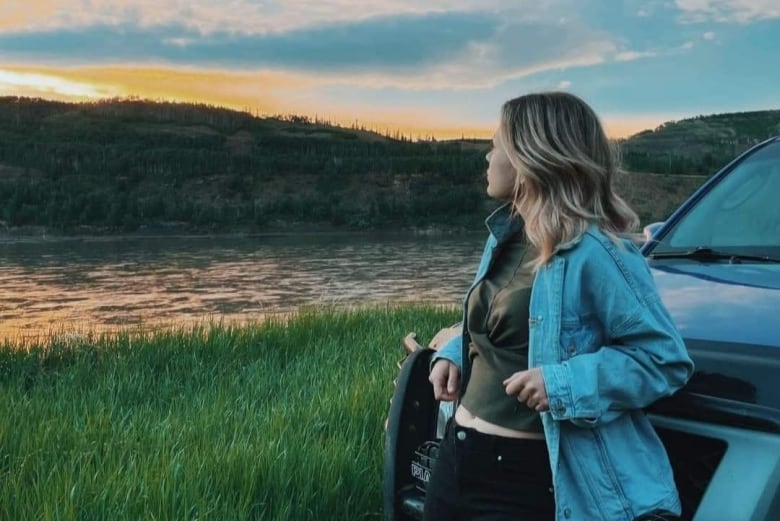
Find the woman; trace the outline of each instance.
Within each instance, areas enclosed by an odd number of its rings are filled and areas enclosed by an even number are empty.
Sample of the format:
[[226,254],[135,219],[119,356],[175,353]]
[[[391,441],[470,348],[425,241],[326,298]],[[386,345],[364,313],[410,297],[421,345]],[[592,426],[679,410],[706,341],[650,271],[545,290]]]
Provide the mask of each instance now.
[[642,409],[685,385],[694,368],[682,340],[658,295],[645,260],[628,237],[638,224],[638,217],[613,190],[612,181],[619,168],[613,150],[593,110],[579,98],[567,93],[553,92],[527,95],[505,102],[487,161],[488,195],[505,203],[486,220],[490,233],[475,280],[465,299],[462,334],[443,346],[433,358],[430,377],[437,400],[461,400],[443,440],[426,494],[425,520],[604,521],[671,520],[680,514],[680,503],[666,452]]

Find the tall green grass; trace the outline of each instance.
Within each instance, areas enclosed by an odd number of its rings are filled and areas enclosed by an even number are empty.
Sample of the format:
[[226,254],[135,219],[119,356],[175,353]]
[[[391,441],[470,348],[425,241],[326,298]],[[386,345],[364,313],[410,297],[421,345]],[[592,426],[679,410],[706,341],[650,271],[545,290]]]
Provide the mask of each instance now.
[[381,480],[385,419],[403,335],[413,330],[425,339],[458,318],[455,309],[424,306],[409,306],[348,310],[305,310],[287,320],[242,326],[208,325],[191,330],[52,341],[22,348],[7,343],[0,348],[0,520],[356,520],[381,518]]

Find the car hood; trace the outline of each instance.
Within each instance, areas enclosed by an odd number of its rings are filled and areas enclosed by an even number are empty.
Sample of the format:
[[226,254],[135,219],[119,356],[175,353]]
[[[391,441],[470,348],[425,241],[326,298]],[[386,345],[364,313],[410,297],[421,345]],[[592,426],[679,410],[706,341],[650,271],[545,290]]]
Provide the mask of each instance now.
[[701,414],[704,421],[711,421],[718,413],[761,420],[773,431],[780,430],[780,342],[780,265],[766,264],[720,264],[679,261],[651,261],[651,269],[662,298],[680,331],[696,367],[694,375],[686,387],[688,398],[704,398],[704,402],[680,402],[678,409],[686,416]]
[[780,348],[780,264],[740,264],[706,263],[683,261],[652,261],[651,269],[662,298],[682,334],[686,339],[735,343],[746,343]]

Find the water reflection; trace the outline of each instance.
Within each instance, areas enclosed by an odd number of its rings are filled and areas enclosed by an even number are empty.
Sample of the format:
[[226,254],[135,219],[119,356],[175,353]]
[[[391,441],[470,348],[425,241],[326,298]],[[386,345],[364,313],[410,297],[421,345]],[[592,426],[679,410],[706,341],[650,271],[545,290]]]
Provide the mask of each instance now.
[[414,237],[406,235],[343,235],[241,238],[180,238],[73,240],[53,242],[0,242],[0,337],[30,336],[53,330],[101,330],[140,324],[179,323],[212,318],[250,319],[271,313],[287,312],[305,304],[348,305],[402,301],[426,301],[457,304],[471,279],[481,252],[482,234],[472,234],[461,237]]

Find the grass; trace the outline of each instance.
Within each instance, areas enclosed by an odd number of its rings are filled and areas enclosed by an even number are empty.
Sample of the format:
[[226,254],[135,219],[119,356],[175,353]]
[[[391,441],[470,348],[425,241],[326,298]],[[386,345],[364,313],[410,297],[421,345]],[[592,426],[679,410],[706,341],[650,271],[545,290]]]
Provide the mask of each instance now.
[[190,330],[52,340],[44,345],[2,345],[0,353],[0,519],[17,520],[347,520],[380,519],[384,421],[401,352],[400,339],[411,330],[425,339],[457,319],[456,309],[417,305],[349,310],[303,310],[285,323],[279,321],[240,326],[206,325]]

